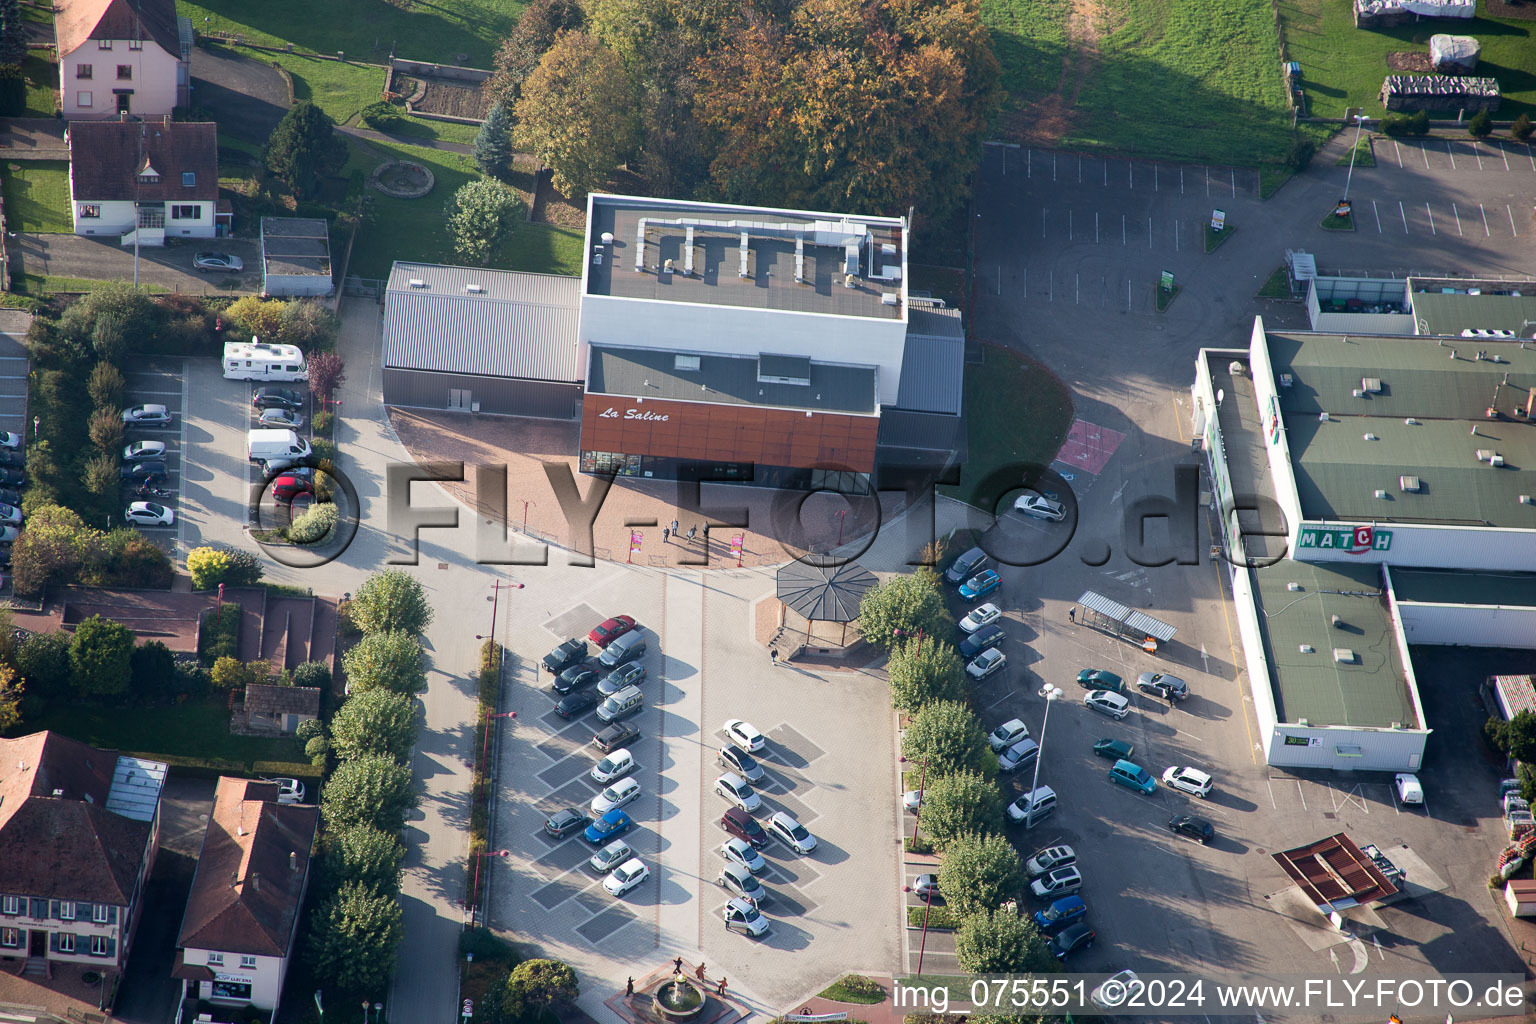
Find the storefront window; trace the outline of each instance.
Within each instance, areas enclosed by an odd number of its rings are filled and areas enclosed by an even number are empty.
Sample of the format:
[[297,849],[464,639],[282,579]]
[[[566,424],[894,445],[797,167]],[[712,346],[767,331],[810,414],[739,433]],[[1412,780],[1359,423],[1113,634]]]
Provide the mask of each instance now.
[[212,985],[212,997],[216,999],[225,999],[249,1001],[252,989],[252,983],[215,980]]

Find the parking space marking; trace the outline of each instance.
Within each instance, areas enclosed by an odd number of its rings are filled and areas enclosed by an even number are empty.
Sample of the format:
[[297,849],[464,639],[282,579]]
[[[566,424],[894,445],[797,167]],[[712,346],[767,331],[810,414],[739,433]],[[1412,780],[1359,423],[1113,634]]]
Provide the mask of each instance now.
[[1408,226],[1406,220],[1406,215],[1403,201],[1399,200],[1400,213],[1405,233],[1406,235],[1408,232]]
[[1184,195],[1184,169],[1181,165],[1180,172],[1180,193]]
[[1100,240],[1099,215],[1099,211],[1095,211],[1095,243],[1098,244]]
[[1069,207],[1069,241],[1073,240],[1074,233],[1073,222],[1073,212]]
[[1463,234],[1458,212],[1457,205],[1453,201],[1452,205],[1453,213],[1459,236]]
[[1126,215],[1122,213],[1122,244],[1123,246],[1127,245],[1127,228]]
[[1235,180],[1235,168],[1230,169],[1231,175],[1232,195],[1234,199],[1236,195]]
[[1052,157],[1052,166],[1053,184],[1057,179],[1057,154],[1053,152]]
[[1159,174],[1158,165],[1154,163],[1154,190],[1155,192],[1160,190],[1159,183]]
[[1428,146],[1426,144],[1419,147],[1424,160],[1425,168],[1429,169],[1430,166],[1427,153],[1428,151]]
[[1153,228],[1152,217],[1148,216],[1148,227],[1149,233],[1148,235],[1149,249],[1153,248]]
[[1509,204],[1506,204],[1506,210],[1510,221],[1512,233],[1515,237],[1518,237],[1518,232],[1513,217],[1511,208]]
[[1485,235],[1491,238],[1491,231],[1489,228],[1485,207],[1480,202],[1479,207],[1485,227]]
[[1431,231],[1433,236],[1437,234],[1434,224],[1432,210],[1427,200],[1425,205]]
[[[1208,197],[1210,193],[1210,178],[1209,169],[1208,165],[1205,169],[1206,173],[1206,193]],[[1536,164],[1532,165],[1536,167]]]
[[1134,190],[1134,165],[1132,162],[1128,162],[1128,187]]
[[1475,141],[1473,144],[1474,155],[1477,161],[1479,170],[1483,170],[1480,152],[1480,147]]
[[1394,138],[1393,142],[1394,150],[1398,159],[1400,170],[1403,166],[1403,161],[1400,147]]
[[1047,225],[1047,211],[1045,207],[1042,207],[1042,239],[1046,239]]
[[1509,164],[1507,156],[1507,151],[1501,142],[1499,145],[1499,151],[1504,163],[1505,170],[1508,171],[1510,170]]
[[1446,147],[1450,159],[1452,171],[1456,169],[1454,155],[1450,141],[1446,139]]
[[1536,151],[1533,151],[1530,143],[1526,143],[1527,153],[1532,165],[1532,170],[1536,172]]
[[[1329,787],[1332,795],[1335,813],[1352,804],[1357,804],[1368,814],[1370,809],[1361,792],[1361,784],[1357,783],[1345,792],[1331,785]],[[1342,794],[1343,802],[1338,799]]]
[[1378,233],[1382,233],[1383,230],[1376,201],[1373,198],[1372,203],[1373,211],[1378,227]]

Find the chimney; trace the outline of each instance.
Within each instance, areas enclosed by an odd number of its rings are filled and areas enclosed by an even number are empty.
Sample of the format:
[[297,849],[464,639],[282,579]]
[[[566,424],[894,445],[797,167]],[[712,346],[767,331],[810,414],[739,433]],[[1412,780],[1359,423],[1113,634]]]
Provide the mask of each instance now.
[[291,851],[289,855],[289,866],[291,872],[296,872],[298,869],[296,852]]
[[249,877],[249,880],[251,887],[253,893],[259,893],[259,874],[253,872]]
[[163,124],[168,127],[172,123],[172,119],[171,115],[163,115]]

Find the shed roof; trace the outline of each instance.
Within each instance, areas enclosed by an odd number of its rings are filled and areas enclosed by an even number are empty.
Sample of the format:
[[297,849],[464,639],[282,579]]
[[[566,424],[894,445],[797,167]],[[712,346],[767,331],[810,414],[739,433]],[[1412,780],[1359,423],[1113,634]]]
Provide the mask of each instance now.
[[578,334],[581,289],[579,277],[397,262],[392,270],[385,295],[384,342],[385,365],[389,367],[564,382],[580,381]]
[[1396,893],[1397,889],[1371,857],[1364,853],[1346,834],[1341,833],[1311,844],[1272,854],[1273,858],[1311,901],[1322,911],[1339,910],[1371,902]]
[[[715,404],[797,409],[863,415],[877,414],[876,373],[875,367],[843,365],[802,360],[806,384],[786,383],[760,379],[760,357],[713,354],[693,355],[664,350],[592,345],[586,388],[588,394],[703,402]],[[678,359],[697,358],[698,369],[680,369]],[[764,372],[782,368],[771,355]]]
[[1500,704],[1508,719],[1523,711],[1536,712],[1536,679],[1529,675],[1498,675],[1491,678]]
[[244,696],[244,708],[247,713],[276,714],[295,714],[315,717],[319,715],[321,691],[317,688],[259,684],[252,683],[246,686]]
[[914,411],[957,415],[962,411],[965,346],[964,332],[958,310],[914,307],[911,311],[905,342],[896,408]]
[[261,222],[264,271],[268,276],[331,276],[332,270],[330,255],[328,222],[320,219],[263,217]]

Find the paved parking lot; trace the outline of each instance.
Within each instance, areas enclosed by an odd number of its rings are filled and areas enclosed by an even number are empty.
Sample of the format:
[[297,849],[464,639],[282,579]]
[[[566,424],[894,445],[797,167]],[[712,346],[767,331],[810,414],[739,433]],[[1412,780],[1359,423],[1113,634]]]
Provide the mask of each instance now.
[[[503,735],[495,847],[511,851],[509,862],[494,861],[492,922],[569,959],[618,991],[625,978],[680,954],[705,961],[709,973],[778,1006],[805,996],[828,981],[827,960],[843,963],[854,950],[860,963],[875,968],[897,961],[899,936],[893,764],[888,697],[880,680],[849,673],[816,674],[787,666],[775,668],[749,634],[751,601],[771,591],[771,577],[748,571],[693,576],[602,565],[574,577],[583,589],[543,615],[516,607],[520,596],[503,597],[515,660],[507,706],[520,712],[517,724]],[[548,677],[534,663],[561,640],[625,610],[636,615],[648,638],[646,709],[628,720],[642,732],[629,746],[639,762],[642,796],[625,808],[637,822],[627,840],[653,872],[645,884],[616,901],[585,862],[594,850],[578,836],[554,843],[540,831],[546,814],[566,806],[585,807],[599,789],[586,775],[600,755],[589,741],[600,724],[591,712],[568,724],[552,712]],[[757,819],[765,824],[776,809],[789,812],[818,837],[817,850],[802,858],[775,840],[762,852],[771,866],[761,877],[771,896],[762,908],[773,930],[761,941],[726,931],[718,914],[727,897],[714,883],[722,866],[720,818],[728,805],[713,791],[724,720],[745,717],[767,736]]]
[[[171,527],[139,527],[144,535],[175,556],[183,525],[179,498],[183,484],[182,452],[184,448],[186,400],[184,385],[183,360],[164,357],[149,357],[131,364],[123,373],[127,384],[125,399],[126,406],[145,404],[165,405],[173,418],[168,426],[136,426],[126,429],[126,441],[151,440],[164,442],[168,482],[156,486],[170,492],[170,496],[149,499],[177,511],[177,522]],[[125,483],[122,488],[123,509],[140,498],[134,493],[135,485]]]
[[[254,238],[184,238],[164,247],[140,247],[137,278],[142,284],[157,285],[182,294],[234,294],[258,292],[261,284],[259,241]],[[15,241],[23,270],[29,274],[90,279],[131,281],[135,279],[134,248],[121,246],[116,240],[63,234],[20,233]],[[191,263],[196,252],[207,250],[226,252],[241,256],[245,269],[239,274],[197,272]]]

